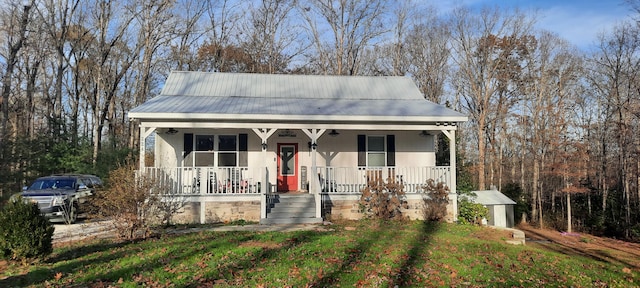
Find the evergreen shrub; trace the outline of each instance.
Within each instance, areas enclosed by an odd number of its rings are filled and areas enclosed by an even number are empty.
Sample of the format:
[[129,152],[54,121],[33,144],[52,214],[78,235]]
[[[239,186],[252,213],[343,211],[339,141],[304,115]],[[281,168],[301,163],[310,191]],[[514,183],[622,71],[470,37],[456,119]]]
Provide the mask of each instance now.
[[52,238],[54,231],[54,226],[40,213],[37,204],[24,201],[20,198],[16,201],[10,201],[0,213],[0,257],[10,260],[18,260],[25,261],[31,259],[41,259],[49,255],[52,251]]

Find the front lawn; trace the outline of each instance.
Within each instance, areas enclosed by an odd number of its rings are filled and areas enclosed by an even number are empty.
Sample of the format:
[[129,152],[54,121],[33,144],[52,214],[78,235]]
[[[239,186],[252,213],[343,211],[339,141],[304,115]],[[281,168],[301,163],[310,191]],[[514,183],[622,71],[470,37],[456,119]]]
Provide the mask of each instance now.
[[48,261],[27,267],[11,264],[0,265],[0,287],[32,286],[39,287],[87,286],[92,287],[136,287],[140,286],[161,287],[241,286],[246,287],[367,287],[500,286],[504,287],[519,286],[533,287],[562,286],[589,287],[598,286],[625,287],[639,285],[637,267],[627,267],[581,256],[572,256],[538,248],[504,244],[504,236],[486,237],[498,231],[468,226],[414,222],[390,222],[360,221],[325,227],[324,231],[270,232],[204,232],[182,235],[170,235],[134,243],[116,243],[102,242],[78,244],[55,249]]

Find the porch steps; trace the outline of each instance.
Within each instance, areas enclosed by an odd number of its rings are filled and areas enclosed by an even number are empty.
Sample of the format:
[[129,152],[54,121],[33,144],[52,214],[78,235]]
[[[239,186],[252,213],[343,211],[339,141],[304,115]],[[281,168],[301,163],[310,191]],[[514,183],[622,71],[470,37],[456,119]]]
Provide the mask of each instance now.
[[270,196],[269,204],[267,206],[267,218],[261,219],[260,224],[302,224],[321,223],[323,218],[315,218],[315,211],[316,208],[314,195],[306,194],[301,194],[299,195],[276,195]]

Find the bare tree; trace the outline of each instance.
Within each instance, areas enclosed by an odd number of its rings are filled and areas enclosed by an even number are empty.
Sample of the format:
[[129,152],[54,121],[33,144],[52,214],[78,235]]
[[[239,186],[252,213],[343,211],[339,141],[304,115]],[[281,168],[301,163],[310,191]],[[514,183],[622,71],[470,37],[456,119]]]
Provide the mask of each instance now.
[[245,37],[241,46],[253,60],[251,62],[255,63],[255,67],[249,68],[249,72],[268,73],[276,73],[286,71],[292,58],[300,54],[306,47],[300,36],[301,32],[299,31],[298,26],[291,23],[291,14],[297,4],[297,0],[265,0],[250,9],[248,20],[243,28]]
[[[507,96],[503,92],[510,79],[510,70],[516,68],[518,64],[513,57],[517,56],[518,42],[524,41],[531,31],[534,20],[518,11],[512,12],[503,12],[498,9],[485,9],[478,15],[471,14],[469,10],[460,8],[454,11],[451,27],[453,36],[452,45],[454,53],[453,60],[456,66],[454,85],[456,90],[462,97],[462,107],[471,115],[477,140],[478,156],[477,168],[478,174],[478,189],[485,189],[486,185],[485,177],[486,151],[488,143],[486,137],[487,129],[496,105],[503,96]],[[505,110],[496,110],[503,115]]]
[[450,73],[448,64],[451,56],[450,48],[451,34],[449,24],[439,17],[436,10],[428,10],[425,15],[420,17],[424,20],[415,26],[411,27],[403,44],[406,48],[407,52],[407,56],[410,60],[410,65],[407,69],[414,79],[426,99],[438,103],[442,103],[442,98],[444,91],[445,81]]
[[210,21],[207,28],[208,36],[198,50],[199,69],[208,71],[231,72],[242,72],[247,70],[244,64],[248,63],[247,56],[235,40],[238,35],[238,23],[242,16],[243,7],[239,1],[225,0],[218,0],[216,1],[211,1],[207,7],[208,18]]
[[8,9],[3,12],[7,15],[2,18],[8,22],[2,23],[3,34],[6,40],[6,52],[2,53],[5,59],[6,67],[2,79],[2,91],[0,96],[2,99],[0,102],[2,112],[2,116],[0,136],[0,146],[4,140],[8,135],[8,129],[7,125],[9,117],[9,98],[11,95],[12,83],[12,79],[14,75],[14,69],[18,59],[18,54],[22,48],[27,36],[27,28],[30,18],[30,12],[34,2],[33,0],[30,3],[21,7],[18,3],[8,3]]
[[198,70],[199,66],[197,56],[197,50],[208,32],[212,29],[203,23],[206,22],[203,16],[206,12],[210,1],[204,0],[184,0],[174,5],[176,11],[181,13],[174,13],[175,28],[173,32],[172,40],[167,47],[166,63],[159,63],[164,65],[159,73],[164,76],[167,76],[169,71],[174,70],[185,70],[189,71]]
[[54,52],[54,59],[52,59],[52,73],[55,77],[53,81],[53,92],[50,98],[50,110],[52,114],[49,119],[50,125],[53,129],[52,133],[54,138],[58,138],[63,128],[64,123],[63,116],[64,107],[62,102],[63,94],[64,77],[68,66],[68,57],[66,47],[69,30],[72,25],[71,21],[79,7],[80,1],[76,0],[46,0],[37,10],[39,15],[42,20],[51,48]]
[[[151,92],[151,85],[152,79],[155,73],[153,73],[157,63],[156,58],[161,47],[167,45],[171,40],[174,31],[175,23],[172,17],[173,1],[167,0],[141,0],[138,2],[134,2],[129,8],[135,17],[134,23],[139,27],[137,42],[141,50],[141,54],[134,68],[137,72],[134,80],[136,84],[133,97],[134,101],[123,101],[121,107],[123,115],[129,110],[145,101]],[[139,138],[139,129],[136,127],[129,127],[128,131],[130,148],[138,146]]]
[[[615,28],[611,35],[601,35],[597,53],[590,59],[593,69],[590,74],[590,83],[597,93],[602,103],[606,117],[614,125],[608,128],[611,134],[604,132],[602,142],[614,147],[601,149],[605,156],[610,148],[613,155],[617,158],[613,165],[608,164],[608,157],[602,157],[603,169],[607,169],[611,166],[615,173],[608,177],[615,176],[615,183],[601,184],[605,185],[614,184],[617,191],[622,191],[621,201],[624,208],[625,232],[628,237],[631,223],[631,199],[632,181],[636,181],[637,177],[633,177],[633,168],[638,165],[634,156],[637,131],[633,131],[634,123],[638,123],[640,107],[640,88],[637,84],[639,80],[640,59],[637,55],[640,48],[640,34],[637,27],[627,22],[623,22]],[[607,187],[603,187],[604,194],[602,208],[606,212],[609,193]],[[616,140],[612,144],[609,140],[611,136]],[[608,172],[602,180],[607,180]]]
[[[375,40],[390,30],[383,24],[388,2],[384,0],[341,0],[337,1],[327,0],[318,0],[316,1],[301,1],[301,11],[307,24],[307,29],[314,46],[313,55],[308,55],[312,65],[317,67],[318,72],[324,74],[349,75],[359,75],[360,57],[364,52]],[[329,34],[325,36],[324,29],[329,29]]]
[[[95,30],[95,41],[90,49],[94,65],[89,73],[92,86],[89,91],[87,99],[91,107],[93,142],[93,158],[94,164],[101,148],[103,131],[106,122],[116,120],[109,117],[114,115],[114,103],[122,81],[129,69],[137,59],[140,43],[136,43],[127,39],[130,25],[135,16],[118,6],[114,1],[108,0],[100,2],[93,12],[93,20],[90,24]],[[133,47],[127,46],[131,42],[135,43]]]

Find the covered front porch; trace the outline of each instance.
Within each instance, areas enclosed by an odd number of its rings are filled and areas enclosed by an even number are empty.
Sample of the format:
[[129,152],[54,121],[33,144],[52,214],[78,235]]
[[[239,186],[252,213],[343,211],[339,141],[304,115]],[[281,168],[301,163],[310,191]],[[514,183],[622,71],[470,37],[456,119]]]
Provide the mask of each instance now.
[[[312,212],[315,221],[321,221],[334,211],[331,207],[337,200],[356,204],[362,190],[372,177],[401,183],[408,198],[419,202],[424,192],[423,186],[430,179],[443,183],[452,190],[451,198],[455,199],[455,158],[455,145],[450,151],[450,166],[435,166],[435,153],[434,141],[438,135],[454,139],[455,126],[445,125],[433,126],[428,130],[370,130],[265,128],[247,129],[217,127],[197,128],[180,127],[180,123],[172,123],[172,127],[141,127],[141,147],[149,140],[151,134],[155,132],[154,166],[150,167],[140,166],[141,172],[161,180],[170,190],[171,197],[180,197],[197,206],[191,209],[194,221],[202,223],[224,220],[240,220],[268,222],[276,215],[272,210],[282,198],[277,196],[289,193],[313,198],[313,207],[306,210]],[[375,140],[383,140],[383,156],[368,151],[368,146],[375,145]],[[230,139],[237,139],[233,149],[225,149],[221,145]],[[198,148],[198,141],[211,141],[205,152]],[[365,151],[359,151],[357,142],[362,140],[364,134]],[[394,166],[373,166],[379,157],[383,163]],[[233,208],[241,202],[250,203],[247,207]],[[452,205],[452,216],[457,214],[456,206]],[[140,150],[140,158],[144,157],[145,150]],[[225,208],[219,208],[221,202]]]

